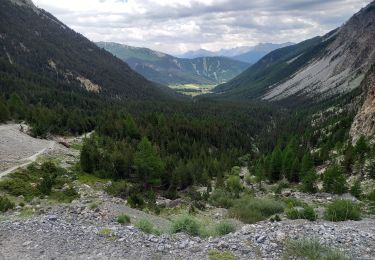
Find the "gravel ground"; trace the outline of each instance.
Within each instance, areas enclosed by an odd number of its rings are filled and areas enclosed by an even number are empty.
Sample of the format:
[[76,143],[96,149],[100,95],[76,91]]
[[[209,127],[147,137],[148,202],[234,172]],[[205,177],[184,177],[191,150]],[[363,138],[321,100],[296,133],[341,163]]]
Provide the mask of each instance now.
[[14,166],[33,160],[33,156],[38,153],[53,149],[55,142],[53,141],[46,140],[34,138],[20,131],[20,124],[8,124],[6,125],[0,125],[0,171],[3,171]]
[[[124,213],[130,215],[132,223],[136,223],[138,219],[145,218],[161,229],[166,231],[170,224],[168,220],[126,206],[123,200],[111,197],[101,190],[96,190],[87,185],[77,184],[76,188],[82,197],[69,204],[57,205],[47,205],[40,199],[33,200],[29,206],[36,209],[36,215],[26,219],[20,218],[17,210],[5,214],[0,222],[0,259],[119,259],[208,259],[209,250],[230,251],[240,259],[282,259],[286,239],[317,238],[322,244],[342,250],[353,259],[373,260],[375,255],[375,219],[364,219],[360,221],[331,222],[321,221],[310,222],[305,220],[285,220],[273,223],[266,221],[251,225],[245,225],[237,231],[220,238],[205,238],[193,237],[183,234],[166,234],[159,236],[150,235],[144,233],[133,226],[124,226],[117,223],[116,218],[119,214]],[[98,207],[91,207],[93,202],[97,203]]]

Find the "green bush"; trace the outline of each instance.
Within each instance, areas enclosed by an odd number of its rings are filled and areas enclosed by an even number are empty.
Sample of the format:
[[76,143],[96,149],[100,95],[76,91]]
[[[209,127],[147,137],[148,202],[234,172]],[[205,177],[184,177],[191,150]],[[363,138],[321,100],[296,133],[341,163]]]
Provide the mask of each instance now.
[[129,186],[127,182],[125,181],[116,181],[106,188],[106,192],[111,195],[117,197],[125,199],[126,198],[129,196]]
[[338,200],[334,202],[327,206],[324,216],[326,220],[333,221],[338,222],[336,221],[356,220],[360,220],[360,207],[351,201],[347,200]]
[[144,207],[145,203],[143,198],[141,194],[139,193],[132,193],[127,200],[128,204],[133,208],[137,208],[142,209]]
[[291,209],[286,210],[286,214],[289,219],[306,219],[311,221],[315,221],[317,219],[317,215],[314,210],[311,206],[305,205],[305,206],[301,208],[297,207],[289,208]]
[[235,201],[234,206],[229,209],[229,215],[235,218],[237,218],[246,223],[251,224],[264,220],[273,215],[277,213],[282,213],[284,210],[284,202],[268,199],[261,199],[248,197],[244,197]]
[[348,191],[346,180],[346,179],[341,169],[337,166],[330,167],[332,168],[327,169],[325,173],[324,174],[323,181],[323,185],[324,191],[337,194],[342,194]]
[[353,185],[350,190],[350,193],[358,199],[360,199],[362,196],[362,191],[361,184],[359,180],[357,180]]
[[193,217],[189,215],[183,215],[178,218],[173,222],[172,227],[172,232],[174,233],[178,233],[183,232],[193,236],[197,236],[200,235],[201,227],[200,223]]
[[375,189],[367,195],[367,197],[370,201],[374,201],[375,203]]
[[7,197],[4,197],[0,196],[0,212],[5,212],[9,210],[14,208],[15,206],[15,204],[10,201]]
[[129,216],[125,214],[122,214],[117,217],[117,222],[121,224],[128,224],[132,221],[131,220]]
[[312,169],[308,171],[305,176],[302,177],[302,191],[305,192],[311,193],[315,193],[317,192],[317,188],[316,183],[318,179],[318,175],[317,175],[315,170],[313,169]]
[[161,232],[157,229],[154,226],[151,222],[146,219],[142,219],[137,222],[136,227],[140,229],[142,231],[146,233],[151,234],[160,235]]
[[221,189],[217,189],[213,191],[209,199],[209,201],[212,205],[216,207],[229,208],[233,205],[233,199],[231,194]]
[[280,194],[284,188],[285,189],[286,189],[290,187],[290,185],[288,181],[284,179],[277,182],[277,183],[274,187],[274,191],[276,194]]
[[288,259],[297,257],[298,258],[312,260],[349,260],[350,258],[346,256],[340,251],[323,245],[316,239],[301,239],[299,240],[288,240],[285,247],[284,252],[284,259]]
[[215,230],[218,235],[222,236],[236,231],[236,226],[232,223],[227,221],[223,221],[215,226]]

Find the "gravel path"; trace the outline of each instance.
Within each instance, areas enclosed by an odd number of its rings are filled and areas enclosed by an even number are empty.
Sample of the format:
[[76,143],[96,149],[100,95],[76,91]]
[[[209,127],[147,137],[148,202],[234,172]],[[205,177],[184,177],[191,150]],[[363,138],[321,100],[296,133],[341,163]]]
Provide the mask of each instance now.
[[8,124],[6,125],[0,125],[0,178],[13,171],[20,167],[24,167],[36,160],[38,156],[54,149],[55,143],[56,142],[52,141],[34,138],[20,131],[20,124]]

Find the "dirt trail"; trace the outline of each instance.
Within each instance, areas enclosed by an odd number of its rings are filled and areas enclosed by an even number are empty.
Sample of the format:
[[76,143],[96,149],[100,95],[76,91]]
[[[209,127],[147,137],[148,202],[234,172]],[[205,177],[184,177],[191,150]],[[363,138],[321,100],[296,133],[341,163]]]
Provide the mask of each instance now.
[[10,173],[21,167],[24,167],[28,165],[37,160],[39,156],[48,152],[54,149],[56,142],[48,140],[34,138],[20,131],[20,124],[8,124],[6,125],[0,125],[0,178],[1,178]]

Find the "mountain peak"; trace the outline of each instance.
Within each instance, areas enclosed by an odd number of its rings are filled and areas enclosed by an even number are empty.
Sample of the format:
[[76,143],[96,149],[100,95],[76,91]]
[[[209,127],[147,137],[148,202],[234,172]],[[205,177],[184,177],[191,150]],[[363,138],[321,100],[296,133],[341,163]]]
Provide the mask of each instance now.
[[10,0],[11,2],[20,6],[24,6],[37,9],[33,2],[31,1],[33,0]]

